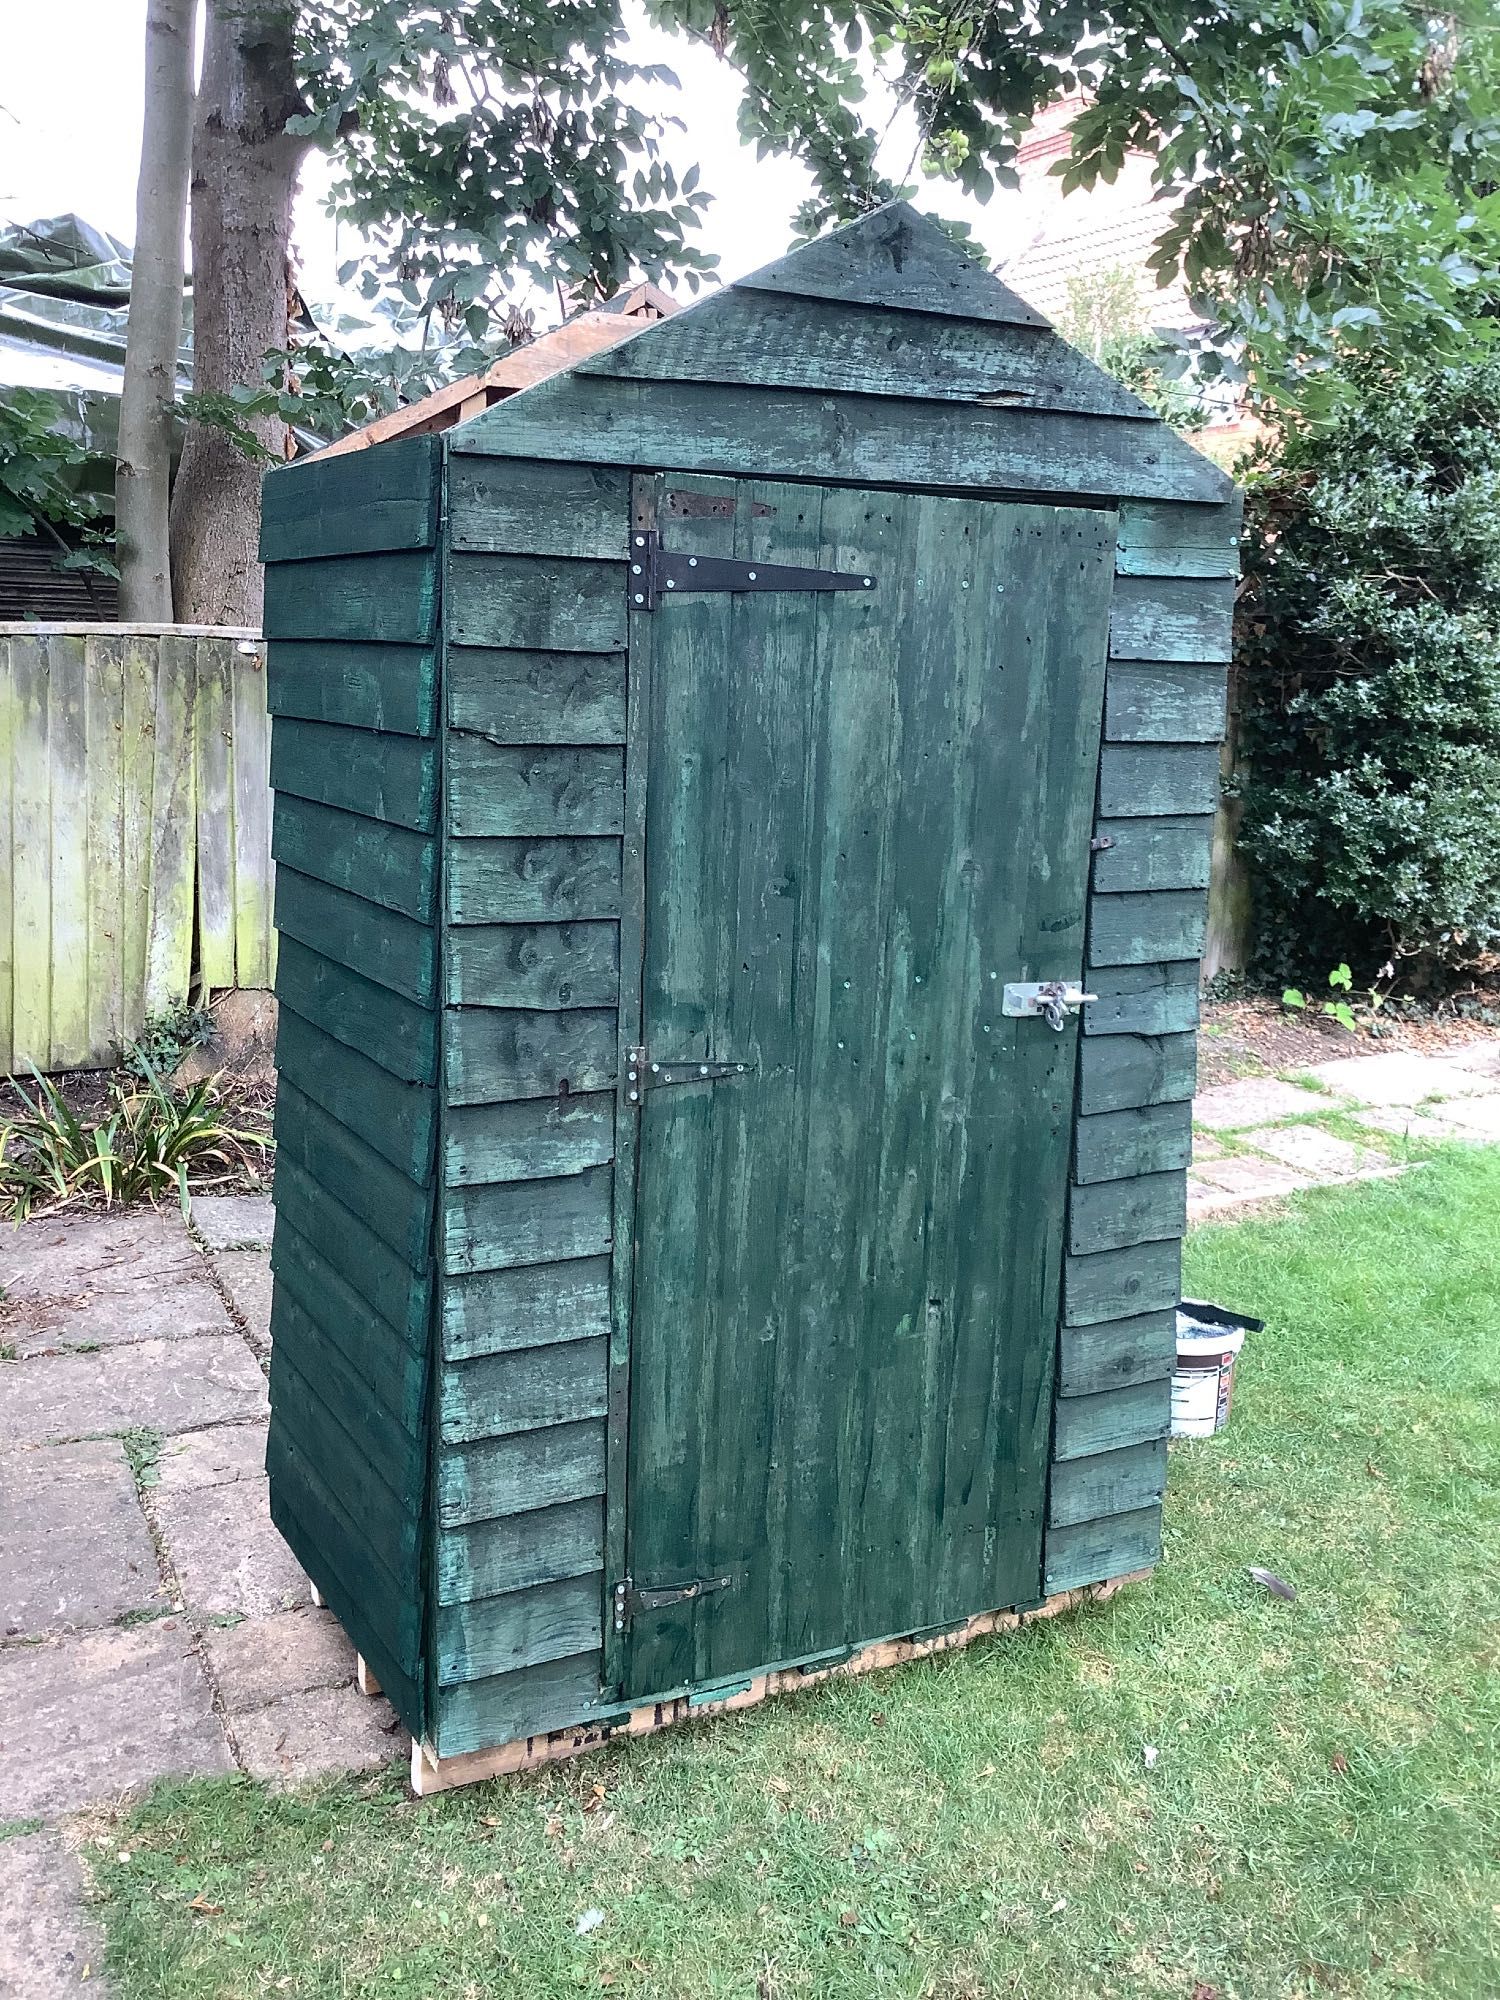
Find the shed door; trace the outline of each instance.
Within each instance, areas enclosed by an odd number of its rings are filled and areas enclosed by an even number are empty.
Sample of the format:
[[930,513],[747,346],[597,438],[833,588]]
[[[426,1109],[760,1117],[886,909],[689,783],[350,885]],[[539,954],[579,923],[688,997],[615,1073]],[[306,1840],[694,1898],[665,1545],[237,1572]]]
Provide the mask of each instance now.
[[[869,574],[871,591],[665,592],[658,610],[632,609],[626,983],[632,875],[642,917],[640,1015],[626,998],[624,1043],[647,1049],[646,1090],[629,1106],[622,1047],[621,1123],[639,1120],[633,1194],[625,1145],[621,1278],[629,1347],[624,1553],[631,1590],[612,1656],[628,1697],[655,1695],[1037,1598],[1077,1033],[1002,1015],[1005,982],[1080,977],[1115,528],[1110,512],[670,475],[637,483],[636,526],[655,516],[665,549]],[[654,1082],[649,1065],[747,1065],[717,1081]]]

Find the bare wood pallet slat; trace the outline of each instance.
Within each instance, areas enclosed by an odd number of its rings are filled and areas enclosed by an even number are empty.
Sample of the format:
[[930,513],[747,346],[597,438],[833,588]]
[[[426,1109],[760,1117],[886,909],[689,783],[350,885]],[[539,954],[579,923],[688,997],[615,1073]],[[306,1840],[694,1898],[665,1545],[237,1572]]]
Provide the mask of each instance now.
[[605,1722],[581,1723],[478,1752],[440,1758],[426,1742],[413,1738],[410,1768],[411,1789],[419,1798],[501,1777],[517,1775],[584,1754],[619,1740],[648,1736],[685,1723],[752,1709],[771,1697],[795,1693],[835,1680],[862,1676],[969,1646],[980,1638],[1013,1632],[1030,1623],[1052,1618],[1090,1604],[1103,1605],[1124,1587],[1149,1580],[1153,1572],[1149,1567],[1101,1582],[1053,1593],[1041,1605],[1025,1610],[997,1611],[978,1615],[943,1633],[883,1641],[863,1648],[844,1661],[821,1667],[783,1669],[753,1676],[747,1685],[716,1699],[684,1697],[631,1709],[622,1717]]

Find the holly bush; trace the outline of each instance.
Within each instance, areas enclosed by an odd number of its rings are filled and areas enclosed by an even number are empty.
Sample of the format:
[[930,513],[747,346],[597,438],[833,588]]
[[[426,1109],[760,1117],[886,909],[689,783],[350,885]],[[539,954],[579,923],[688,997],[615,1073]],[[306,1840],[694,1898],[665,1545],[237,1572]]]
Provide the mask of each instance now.
[[1344,959],[1367,981],[1389,960],[1407,988],[1432,987],[1495,964],[1500,948],[1500,361],[1482,352],[1468,365],[1415,368],[1396,380],[1373,370],[1355,378],[1355,394],[1331,424],[1292,426],[1262,453],[1250,484],[1239,653],[1246,756],[1242,842],[1255,874],[1261,970],[1281,978],[1315,974]]

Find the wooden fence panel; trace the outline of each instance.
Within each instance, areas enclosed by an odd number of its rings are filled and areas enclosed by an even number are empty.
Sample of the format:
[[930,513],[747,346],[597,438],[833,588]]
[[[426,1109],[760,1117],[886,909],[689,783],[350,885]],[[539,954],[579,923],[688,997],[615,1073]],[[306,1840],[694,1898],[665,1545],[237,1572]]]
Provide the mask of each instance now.
[[109,1064],[148,1018],[199,991],[270,986],[275,964],[270,846],[269,739],[263,649],[252,634],[183,628],[27,626],[0,627],[0,1068],[53,1070]]

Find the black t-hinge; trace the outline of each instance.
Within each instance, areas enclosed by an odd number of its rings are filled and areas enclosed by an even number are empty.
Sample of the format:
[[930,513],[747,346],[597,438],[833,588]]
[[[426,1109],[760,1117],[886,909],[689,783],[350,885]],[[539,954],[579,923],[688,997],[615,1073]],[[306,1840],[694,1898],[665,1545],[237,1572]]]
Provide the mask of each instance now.
[[649,530],[632,533],[629,570],[630,601],[634,608],[655,611],[666,597],[685,593],[779,591],[804,592],[873,591],[878,580],[870,574],[801,567],[767,562],[751,562],[706,555],[691,555],[663,550],[658,532]]

